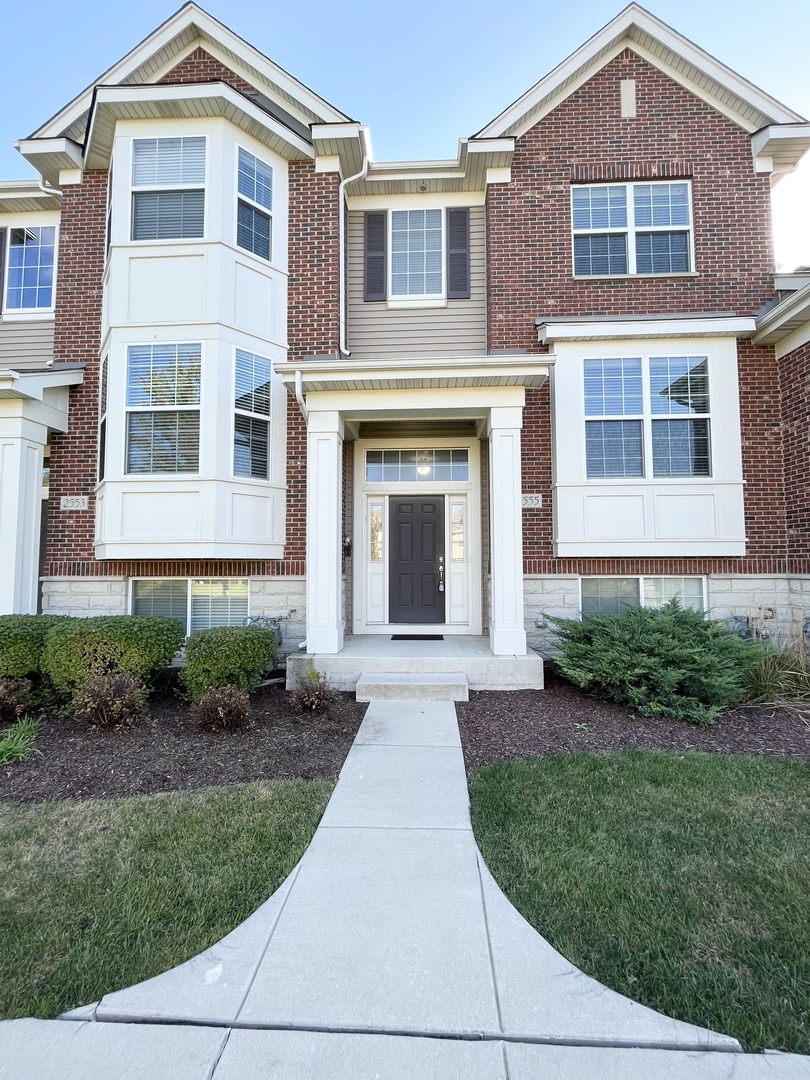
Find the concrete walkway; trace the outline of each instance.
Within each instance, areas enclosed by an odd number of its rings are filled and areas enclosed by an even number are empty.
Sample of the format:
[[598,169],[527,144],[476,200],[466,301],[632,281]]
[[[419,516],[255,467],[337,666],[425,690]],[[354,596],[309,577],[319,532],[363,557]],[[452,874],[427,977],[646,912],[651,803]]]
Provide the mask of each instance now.
[[269,1078],[423,1080],[521,1080],[531,1078],[622,1080],[629,1077],[810,1079],[810,1058],[779,1054],[743,1055],[732,1038],[667,1018],[614,993],[575,969],[527,924],[499,891],[480,857],[470,828],[466,779],[453,703],[387,701],[371,703],[322,821],[300,864],[275,894],[243,924],[207,952],[147,982],[106,996],[101,1002],[56,1021],[20,1020],[0,1024],[0,1080],[167,1078],[178,1080],[264,1080]]

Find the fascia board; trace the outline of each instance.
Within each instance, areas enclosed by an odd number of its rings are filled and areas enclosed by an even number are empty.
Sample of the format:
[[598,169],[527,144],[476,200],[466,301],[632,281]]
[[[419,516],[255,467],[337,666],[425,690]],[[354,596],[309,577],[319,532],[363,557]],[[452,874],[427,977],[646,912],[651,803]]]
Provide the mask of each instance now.
[[45,390],[72,386],[82,384],[84,380],[84,370],[74,368],[68,371],[53,370],[42,372],[19,372],[10,368],[0,374],[0,391],[11,393],[15,396],[23,399],[43,402]]
[[[802,121],[801,117],[737,74],[638,5],[630,4],[627,8],[476,134],[475,138],[523,133],[520,122],[546,97],[564,98],[624,48],[628,46],[661,68],[661,59],[653,58],[633,34],[634,29],[653,38],[712,80],[775,122],[786,123]],[[706,91],[681,75],[678,80],[698,96],[705,97]],[[541,117],[532,115],[530,127]],[[555,91],[572,79],[571,85]]]
[[752,338],[753,344],[772,343],[795,330],[797,322],[805,320],[810,321],[810,284],[809,282],[775,307],[766,312],[756,320],[756,328]]
[[414,388],[429,381],[442,380],[445,385],[458,384],[471,379],[508,379],[514,385],[531,385],[546,378],[554,357],[528,356],[524,358],[483,356],[463,358],[431,357],[404,358],[393,361],[367,360],[309,360],[296,363],[281,361],[274,364],[274,369],[290,392],[294,392],[296,372],[300,372],[305,388],[308,383],[322,385],[327,383],[345,385],[374,383],[381,388],[404,382]]
[[756,320],[752,317],[710,317],[701,319],[613,320],[582,322],[559,320],[537,321],[539,343],[636,339],[737,336],[748,337],[756,330]]
[[[307,158],[313,158],[312,146],[225,83],[207,83],[203,84],[141,84],[98,88],[93,110],[90,117],[85,152],[85,163],[90,162],[94,149],[97,119],[105,109],[111,109],[118,119],[117,113],[130,104],[153,104],[158,102],[180,106],[185,101],[204,100],[214,104],[218,101],[227,102],[234,109],[271,132]],[[103,159],[107,160],[111,147],[102,142],[101,150]]]
[[194,4],[185,5],[113,66],[101,75],[53,117],[33,133],[32,137],[45,137],[60,134],[90,109],[94,88],[101,84],[114,84],[123,82],[141,67],[156,53],[170,45],[173,40],[189,29],[196,28],[200,36],[213,42],[220,42],[258,70],[263,76],[297,98],[314,113],[334,122],[350,119],[298,81],[255,48]]

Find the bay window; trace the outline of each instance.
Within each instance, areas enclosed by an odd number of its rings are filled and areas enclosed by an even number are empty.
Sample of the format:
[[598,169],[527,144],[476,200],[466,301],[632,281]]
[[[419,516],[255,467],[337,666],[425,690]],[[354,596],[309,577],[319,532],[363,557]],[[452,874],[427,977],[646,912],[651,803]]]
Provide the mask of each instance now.
[[128,352],[126,393],[127,422],[126,472],[130,474],[141,473],[194,473],[199,471],[200,422],[201,344],[130,345]]
[[164,138],[134,139],[132,155],[132,213],[131,240],[158,240],[198,238],[204,237],[206,161],[206,138],[202,136]]
[[234,433],[234,475],[262,479],[269,479],[269,455],[271,388],[271,365],[269,359],[237,349],[235,370]]
[[238,148],[237,246],[269,261],[272,257],[272,224],[271,217],[272,205],[273,171],[271,167],[242,148]]

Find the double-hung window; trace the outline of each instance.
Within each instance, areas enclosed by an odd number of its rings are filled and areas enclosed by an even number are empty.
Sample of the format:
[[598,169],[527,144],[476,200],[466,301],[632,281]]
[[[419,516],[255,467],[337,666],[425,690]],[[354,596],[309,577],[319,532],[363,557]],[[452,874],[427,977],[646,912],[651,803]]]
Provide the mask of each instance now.
[[187,473],[199,472],[201,356],[201,344],[129,346],[126,389],[127,423],[126,471],[130,474],[145,473]]
[[425,208],[366,212],[364,224],[364,300],[418,305],[453,299],[470,299],[470,212],[468,208]]
[[269,448],[271,393],[271,368],[269,359],[237,349],[235,370],[234,433],[234,475],[269,480]]
[[651,356],[584,360],[584,393],[586,465],[588,479],[707,477],[711,475],[709,378],[707,356]]
[[205,136],[133,139],[132,182],[132,215],[131,240],[160,240],[204,237],[206,161],[206,141]]
[[575,276],[602,276],[688,273],[692,270],[691,209],[690,185],[687,181],[572,186],[573,255]]
[[272,259],[272,193],[273,171],[271,167],[242,148],[238,148],[237,245],[242,248],[268,261]]
[[[54,279],[56,240],[56,226],[38,227],[17,227],[8,229],[7,270],[5,288],[5,309],[11,312],[32,312],[52,309],[54,305]],[[0,230],[0,245],[4,244],[6,230]],[[3,251],[0,251],[0,282],[2,278]]]

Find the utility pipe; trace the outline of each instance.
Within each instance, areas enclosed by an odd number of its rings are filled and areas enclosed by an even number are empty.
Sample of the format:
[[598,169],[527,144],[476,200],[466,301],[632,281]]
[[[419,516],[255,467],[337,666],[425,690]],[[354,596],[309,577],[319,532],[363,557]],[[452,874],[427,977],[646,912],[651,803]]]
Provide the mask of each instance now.
[[347,329],[346,322],[346,284],[345,219],[345,191],[348,185],[358,180],[364,179],[368,172],[370,164],[370,157],[367,144],[367,128],[363,126],[359,132],[362,145],[363,161],[361,170],[356,174],[341,181],[339,188],[339,302],[340,309],[339,314],[340,321],[339,344],[340,353],[344,356],[351,356],[346,340]]

